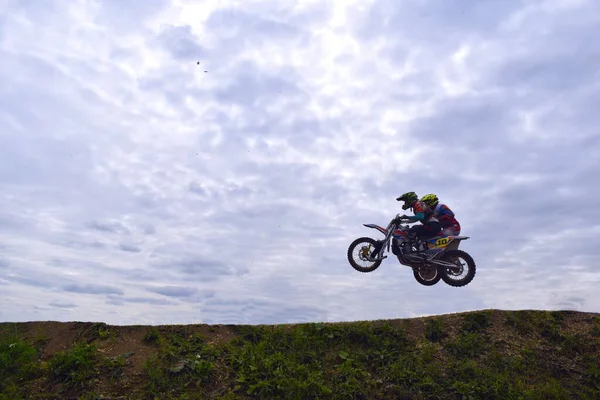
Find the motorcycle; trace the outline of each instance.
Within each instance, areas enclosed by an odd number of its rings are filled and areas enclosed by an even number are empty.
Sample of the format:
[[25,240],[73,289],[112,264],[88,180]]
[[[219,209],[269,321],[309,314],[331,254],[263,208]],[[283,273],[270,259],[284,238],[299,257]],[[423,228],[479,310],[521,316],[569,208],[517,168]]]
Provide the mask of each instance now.
[[[401,225],[402,221],[410,221],[404,216],[397,215],[385,228],[375,224],[362,224],[366,227],[375,229],[385,235],[384,239],[376,240],[369,237],[362,237],[355,240],[350,244],[347,254],[348,260],[352,267],[359,272],[366,273],[376,270],[387,256],[383,253],[391,251],[401,264],[412,268],[414,277],[420,284],[427,286],[433,286],[441,280],[453,287],[461,287],[470,283],[474,278],[476,271],[476,266],[472,257],[464,251],[458,249],[460,242],[470,238],[466,236],[443,235],[423,240],[410,236],[408,225]],[[369,262],[371,266],[360,266],[354,256],[356,249],[359,260]],[[465,260],[464,264],[456,262],[461,258]]]

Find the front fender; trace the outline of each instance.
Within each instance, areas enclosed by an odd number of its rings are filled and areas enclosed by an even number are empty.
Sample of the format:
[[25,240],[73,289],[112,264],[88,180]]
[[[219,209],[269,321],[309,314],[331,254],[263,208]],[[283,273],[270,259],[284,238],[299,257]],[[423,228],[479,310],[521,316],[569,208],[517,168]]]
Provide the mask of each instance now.
[[376,229],[378,230],[385,235],[387,235],[387,229],[375,224],[362,224],[366,227]]

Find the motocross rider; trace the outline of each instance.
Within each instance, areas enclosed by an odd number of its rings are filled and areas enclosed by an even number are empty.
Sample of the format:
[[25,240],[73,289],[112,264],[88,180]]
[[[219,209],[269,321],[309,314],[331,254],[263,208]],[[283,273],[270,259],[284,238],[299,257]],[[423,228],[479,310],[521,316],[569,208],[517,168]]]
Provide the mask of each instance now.
[[435,217],[432,209],[424,202],[419,200],[418,196],[413,192],[406,192],[395,200],[400,201],[405,201],[401,208],[404,210],[411,208],[415,215],[413,216],[402,216],[399,218],[405,218],[412,222],[421,222],[421,225],[414,225],[408,230],[409,236],[417,237],[420,239],[430,238],[436,236],[441,235],[441,225],[439,220]]
[[445,204],[440,203],[436,194],[426,194],[419,200],[429,206],[433,211],[434,217],[440,222],[443,234],[449,236],[449,235],[458,236],[461,231],[461,227],[455,216],[454,212]]

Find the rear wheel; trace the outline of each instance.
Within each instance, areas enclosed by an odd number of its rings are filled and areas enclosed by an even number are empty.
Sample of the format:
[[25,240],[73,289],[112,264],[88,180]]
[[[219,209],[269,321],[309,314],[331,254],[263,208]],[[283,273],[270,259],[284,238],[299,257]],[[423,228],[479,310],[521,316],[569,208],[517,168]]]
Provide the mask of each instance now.
[[360,272],[365,273],[371,272],[378,268],[381,264],[382,260],[374,261],[370,261],[366,258],[373,252],[376,244],[376,240],[366,237],[362,237],[353,241],[350,245],[347,252],[347,257],[350,264],[354,269]]
[[421,284],[427,286],[432,286],[436,284],[440,281],[441,275],[436,267],[414,267],[413,272],[414,278]]
[[470,283],[473,279],[476,273],[476,266],[472,257],[464,251],[460,250],[449,250],[444,255],[441,260],[452,263],[456,265],[455,267],[439,267],[441,278],[447,284],[454,287],[461,287]]

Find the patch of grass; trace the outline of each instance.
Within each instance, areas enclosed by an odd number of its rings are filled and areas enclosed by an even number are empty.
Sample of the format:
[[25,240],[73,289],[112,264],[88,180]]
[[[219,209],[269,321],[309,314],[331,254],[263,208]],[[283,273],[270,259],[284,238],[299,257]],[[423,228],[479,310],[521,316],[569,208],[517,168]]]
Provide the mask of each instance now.
[[56,353],[51,359],[49,364],[49,368],[53,378],[58,382],[62,383],[67,388],[72,387],[85,388],[89,383],[90,378],[94,375],[94,367],[97,360],[97,349],[95,345],[80,342],[76,344],[68,350]]
[[155,338],[160,346],[158,355],[152,357],[145,363],[144,370],[147,378],[146,387],[148,393],[159,396],[168,392],[173,388],[178,388],[177,392],[197,391],[207,385],[213,375],[216,361],[220,354],[219,348],[207,345],[203,337],[199,335],[191,335],[186,338],[178,334],[173,334],[168,336]]
[[28,379],[38,371],[36,362],[37,356],[37,352],[35,348],[17,337],[9,337],[0,341],[0,393],[15,391],[17,382]]
[[371,398],[381,385],[381,376],[410,346],[410,342],[404,330],[394,327],[388,323],[373,324],[367,323],[329,325],[319,324],[300,324],[286,330],[282,327],[244,327],[238,330],[242,337],[233,342],[229,352],[229,367],[235,377],[235,393],[241,395],[251,395],[260,398],[287,398],[298,399],[308,397],[328,398],[333,392],[338,396],[353,396],[357,398]]
[[560,348],[560,353],[566,356],[572,356],[574,357],[583,355],[590,351],[595,351],[594,347],[597,347],[597,343],[590,341],[586,335],[579,333],[571,335],[565,335]]
[[111,339],[115,339],[117,335],[116,336],[116,332],[112,329],[105,323],[95,323],[89,328],[90,336],[94,339],[104,340]]
[[566,312],[561,312],[555,311],[551,312],[545,311],[514,311],[507,315],[505,324],[514,328],[520,334],[525,334],[535,332],[539,334],[542,338],[554,343],[559,343],[565,340],[561,330],[561,326],[564,320]]
[[159,341],[162,337],[160,332],[157,328],[153,327],[152,328],[148,330],[143,339],[145,342],[152,343],[158,343]]
[[593,320],[593,324],[591,330],[590,329],[590,334],[595,337],[600,337],[600,316],[595,316]]
[[529,399],[536,400],[546,400],[550,399],[559,400],[570,400],[574,398],[572,394],[567,391],[560,383],[556,378],[550,378],[538,385],[534,388],[529,388],[523,391],[524,397]]
[[447,337],[448,336],[444,329],[443,321],[439,318],[432,318],[426,321],[425,337],[432,342],[438,342]]
[[468,333],[462,332],[454,338],[446,343],[445,350],[452,356],[458,359],[471,358],[475,358],[481,355],[486,348],[487,344],[486,339],[481,335],[477,333]]
[[560,313],[554,312],[543,312],[545,313],[536,314],[538,317],[536,321],[536,328],[538,328],[541,336],[553,342],[558,343],[564,341],[564,337],[561,332],[562,316]]
[[513,312],[506,314],[506,318],[504,324],[514,329],[517,333],[522,334],[526,334],[531,327],[532,329],[532,325],[526,315],[526,311],[513,311]]
[[486,311],[487,312],[475,312],[469,313],[464,315],[462,319],[461,331],[468,333],[481,333],[485,332],[490,325],[490,316],[491,316],[490,312]]
[[127,360],[125,356],[119,355],[121,356],[104,358],[100,363],[100,372],[102,377],[107,377],[113,379],[120,378],[123,374],[124,368]]
[[11,384],[5,384],[0,387],[0,400],[18,400],[25,399],[25,398],[21,393],[18,386],[14,383],[9,383]]
[[600,360],[593,356],[588,355],[585,360],[585,369],[583,375],[583,382],[590,392],[600,396]]
[[327,327],[315,324],[295,326],[291,331],[287,332],[281,327],[244,327],[240,329],[243,339],[233,342],[227,352],[227,362],[234,379],[234,393],[255,396],[262,398],[299,398],[300,393],[310,397],[327,395],[330,391],[326,387],[324,380],[324,367],[327,362],[336,377],[342,391],[356,379],[355,369],[356,355],[348,351],[327,354],[327,343],[336,339],[362,341],[361,334],[350,337],[336,327]]

